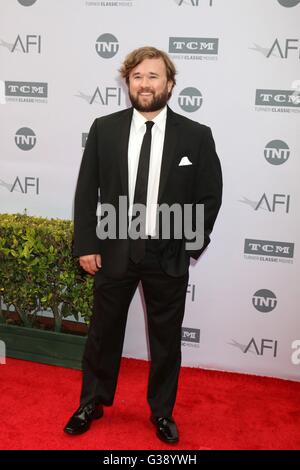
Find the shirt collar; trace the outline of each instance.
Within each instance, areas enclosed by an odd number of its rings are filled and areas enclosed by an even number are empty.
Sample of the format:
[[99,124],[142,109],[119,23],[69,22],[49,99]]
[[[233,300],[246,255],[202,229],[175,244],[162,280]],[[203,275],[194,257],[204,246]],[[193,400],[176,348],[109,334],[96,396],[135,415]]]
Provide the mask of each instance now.
[[[133,115],[132,119],[135,130],[137,131],[141,130],[147,120],[142,114],[135,109],[133,111]],[[153,121],[158,128],[162,131],[164,131],[165,127],[166,120],[167,114],[167,106],[165,106],[160,112],[153,120]]]

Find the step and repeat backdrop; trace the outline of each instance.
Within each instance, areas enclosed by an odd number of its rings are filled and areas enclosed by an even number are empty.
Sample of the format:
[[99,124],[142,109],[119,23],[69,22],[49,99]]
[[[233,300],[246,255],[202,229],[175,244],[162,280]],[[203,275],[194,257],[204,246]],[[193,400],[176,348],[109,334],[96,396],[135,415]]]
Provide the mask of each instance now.
[[[224,199],[210,245],[198,262],[191,265],[185,317],[182,335],[183,365],[265,375],[300,380],[300,302],[299,241],[300,75],[300,0],[93,0],[0,0],[0,153],[1,163],[0,186],[0,212],[22,212],[26,209],[29,215],[72,219],[76,180],[88,132],[94,118],[129,107],[126,87],[118,77],[118,70],[126,54],[138,46],[153,45],[169,53],[178,70],[177,81],[170,104],[173,110],[212,128],[224,175]],[[125,356],[148,359],[144,300],[139,289],[130,308],[124,351]]]

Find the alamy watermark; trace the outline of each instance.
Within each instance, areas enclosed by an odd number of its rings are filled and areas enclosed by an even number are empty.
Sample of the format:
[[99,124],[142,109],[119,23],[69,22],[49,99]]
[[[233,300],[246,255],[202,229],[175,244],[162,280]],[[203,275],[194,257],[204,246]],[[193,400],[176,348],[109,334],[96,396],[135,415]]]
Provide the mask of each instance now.
[[[151,209],[155,211],[156,216],[155,231],[155,235],[151,238],[162,239],[185,239],[185,250],[199,250],[203,247],[204,241],[204,204],[183,204],[175,203],[171,205],[165,203],[161,204],[152,204]],[[147,206],[143,204],[133,204],[129,207],[127,196],[119,196],[119,200],[118,211],[114,205],[107,203],[99,204],[97,210],[98,223],[96,231],[97,235],[100,240],[109,239],[125,239],[130,238],[134,240],[139,238],[146,239],[148,235],[146,231]]]
[[0,340],[0,365],[2,365],[6,364],[6,345],[4,341]]

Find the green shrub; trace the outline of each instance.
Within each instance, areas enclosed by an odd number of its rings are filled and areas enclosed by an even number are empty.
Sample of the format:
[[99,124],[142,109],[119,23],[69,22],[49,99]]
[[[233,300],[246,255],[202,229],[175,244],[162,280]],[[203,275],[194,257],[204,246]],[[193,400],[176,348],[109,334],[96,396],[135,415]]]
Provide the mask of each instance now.
[[60,331],[62,319],[74,315],[77,321],[80,313],[88,324],[91,314],[93,278],[83,272],[78,262],[72,255],[72,246],[73,224],[69,220],[49,219],[19,214],[0,214],[0,293],[3,301],[6,305],[14,307],[24,326],[33,326],[36,315],[42,310],[50,309],[54,318],[55,331]]

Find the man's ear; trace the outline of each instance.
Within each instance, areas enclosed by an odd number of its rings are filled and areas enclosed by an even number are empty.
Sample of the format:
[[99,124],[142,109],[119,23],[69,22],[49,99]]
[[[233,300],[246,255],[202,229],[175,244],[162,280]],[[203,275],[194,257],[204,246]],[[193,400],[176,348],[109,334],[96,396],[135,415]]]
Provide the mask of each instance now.
[[172,91],[172,90],[174,86],[174,82],[171,80],[170,79],[167,83],[168,94],[169,93]]

